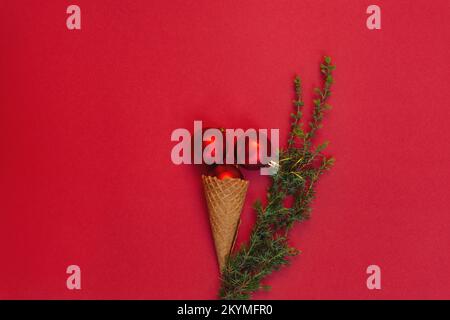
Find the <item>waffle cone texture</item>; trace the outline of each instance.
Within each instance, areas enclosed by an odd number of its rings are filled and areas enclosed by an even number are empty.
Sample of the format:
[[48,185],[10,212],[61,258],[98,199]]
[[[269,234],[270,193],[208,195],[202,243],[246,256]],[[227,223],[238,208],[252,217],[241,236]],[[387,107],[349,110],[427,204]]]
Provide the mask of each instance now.
[[240,220],[240,216],[243,206],[248,187],[248,181],[241,179],[235,179],[233,178],[221,180],[215,177],[201,175],[209,214],[210,223],[215,245],[218,262],[221,272],[226,264],[227,255],[232,251]]

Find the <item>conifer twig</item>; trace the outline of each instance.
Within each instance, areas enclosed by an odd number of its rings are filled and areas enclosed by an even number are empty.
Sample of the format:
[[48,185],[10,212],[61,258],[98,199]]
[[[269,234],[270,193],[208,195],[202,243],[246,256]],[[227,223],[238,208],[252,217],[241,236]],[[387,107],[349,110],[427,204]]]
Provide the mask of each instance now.
[[[240,249],[229,257],[222,274],[219,296],[223,299],[249,299],[253,293],[261,289],[266,290],[271,288],[261,283],[267,276],[284,266],[289,264],[290,258],[298,254],[299,250],[289,246],[288,241],[289,232],[294,224],[309,218],[311,210],[311,204],[315,196],[315,185],[322,174],[331,168],[334,163],[334,158],[325,156],[322,152],[327,146],[327,142],[320,144],[314,148],[313,143],[317,130],[321,128],[324,114],[330,107],[327,102],[331,94],[331,87],[333,83],[332,71],[336,68],[331,62],[331,58],[326,56],[320,66],[320,70],[323,77],[323,87],[313,89],[317,97],[313,101],[313,114],[306,133],[302,119],[303,115],[302,110],[303,106],[301,80],[297,75],[294,80],[295,99],[293,103],[295,110],[291,115],[292,120],[286,149],[280,151],[279,169],[277,173],[271,177],[272,181],[267,194],[267,202],[264,206],[260,200],[254,204],[256,219],[248,243],[241,245]],[[288,198],[292,199],[292,204],[287,207],[285,203]]]

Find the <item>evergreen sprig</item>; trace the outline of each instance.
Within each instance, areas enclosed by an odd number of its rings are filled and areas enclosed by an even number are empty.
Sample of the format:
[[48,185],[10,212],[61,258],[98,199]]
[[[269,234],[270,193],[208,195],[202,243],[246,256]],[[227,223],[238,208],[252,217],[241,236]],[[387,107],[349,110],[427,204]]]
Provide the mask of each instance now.
[[322,152],[327,146],[329,142],[325,142],[314,147],[313,143],[317,130],[322,127],[322,122],[325,111],[331,108],[327,102],[331,94],[331,87],[333,83],[332,71],[336,68],[331,62],[331,57],[325,56],[320,66],[320,70],[323,77],[323,87],[313,89],[316,96],[313,102],[313,109],[312,118],[308,125],[307,131],[302,120],[303,116],[302,109],[304,105],[302,94],[301,80],[297,75],[294,80],[295,99],[293,103],[295,110],[291,115],[292,119],[290,132],[286,149],[280,150],[279,168],[276,174],[271,177],[272,181],[267,193],[267,201],[265,205],[258,200],[254,205],[256,219],[248,243],[243,244],[238,251],[230,256],[222,274],[219,296],[223,299],[249,299],[253,293],[261,289],[266,290],[271,288],[261,283],[264,279],[273,272],[290,263],[290,258],[299,254],[299,250],[290,246],[288,242],[289,232],[295,223],[309,218],[311,210],[311,204],[315,196],[315,185],[322,174],[331,168],[334,163],[334,158],[325,156]]

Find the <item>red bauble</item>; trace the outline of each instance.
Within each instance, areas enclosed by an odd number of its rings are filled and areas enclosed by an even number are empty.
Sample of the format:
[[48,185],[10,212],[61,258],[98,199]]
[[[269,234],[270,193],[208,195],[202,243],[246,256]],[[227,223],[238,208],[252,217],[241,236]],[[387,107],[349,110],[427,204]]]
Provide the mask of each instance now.
[[218,179],[223,180],[229,178],[243,179],[244,178],[240,170],[234,165],[231,165],[226,164],[222,165],[214,165],[209,167],[208,170],[207,175],[217,177]]
[[[266,155],[271,155],[271,143],[267,136],[258,132],[256,139],[247,137],[245,139],[245,162],[240,165],[246,169],[251,170],[257,170],[267,165],[262,163],[262,160],[259,153],[260,153],[261,144],[266,144],[265,151]],[[250,153],[251,148],[253,148],[257,151],[251,154]],[[238,147],[236,145],[236,153]],[[237,160],[237,153],[236,158]]]
[[[225,137],[225,129],[208,127],[206,128],[202,128],[202,130],[194,132],[194,136],[191,140],[191,145],[192,155],[191,160],[193,164],[197,156],[204,165],[206,159],[211,159],[208,164],[212,164],[216,162],[214,157],[216,152],[215,148],[210,155],[209,154],[204,157],[204,151],[207,146],[211,144],[215,140],[215,136],[210,137],[205,140],[203,140],[206,130],[211,129],[215,129],[219,130],[222,134],[223,146],[222,145],[223,151],[222,149],[223,155],[223,163],[225,163],[226,156]],[[195,147],[195,137],[200,135],[201,143],[201,148],[197,149]]]
[[215,163],[215,157],[217,150],[213,150],[210,155],[206,155],[203,153],[206,147],[215,141],[215,136],[208,137],[208,138],[204,137],[206,130],[211,129],[219,129],[222,135],[222,163],[225,163],[226,157],[226,143],[225,130],[222,128],[204,128],[202,134],[202,150],[203,162],[207,163],[206,162],[205,160],[210,160],[207,162],[211,163]]

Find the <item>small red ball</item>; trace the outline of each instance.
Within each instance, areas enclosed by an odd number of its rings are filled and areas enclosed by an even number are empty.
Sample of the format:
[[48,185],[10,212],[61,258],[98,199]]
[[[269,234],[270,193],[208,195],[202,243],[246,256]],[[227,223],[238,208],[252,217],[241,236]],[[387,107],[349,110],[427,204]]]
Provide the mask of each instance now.
[[[267,165],[263,163],[260,154],[261,144],[266,144],[265,151],[266,155],[271,155],[271,143],[267,136],[262,134],[258,133],[256,139],[251,139],[247,137],[245,139],[245,162],[241,166],[246,169],[251,170],[257,170]],[[256,152],[249,154],[252,147]],[[236,157],[237,159],[237,154]]]
[[203,139],[205,134],[206,130],[211,129],[218,129],[222,133],[223,147],[222,145],[223,159],[224,164],[226,159],[225,136],[225,129],[221,128],[206,127],[199,131],[194,132],[194,136],[200,135],[202,140],[201,148],[197,149],[195,147],[195,143],[194,139],[191,139],[191,145],[192,155],[191,160],[193,164],[197,156],[204,164],[207,160],[210,163],[215,163],[215,159],[216,149],[212,151],[212,153],[204,156],[205,148],[209,145],[214,142],[216,136],[212,136],[206,139],[206,141]]
[[[208,160],[208,162],[214,162],[215,157],[217,150],[213,150],[211,154],[212,155],[204,155],[203,153],[206,147],[215,141],[215,136],[211,136],[211,137],[206,138],[206,140],[202,140],[202,151],[203,161],[206,162],[206,160]],[[221,131],[222,135],[222,163],[225,163],[226,157],[226,143],[225,130],[222,128],[204,128],[202,133],[202,137],[204,135],[206,130],[211,129],[217,129]],[[206,157],[210,158],[210,159],[205,159],[207,158]]]
[[229,178],[244,179],[244,178],[241,172],[236,166],[232,165],[224,164],[226,165],[214,165],[209,167],[208,170],[207,175],[216,177],[221,180],[223,180]]

